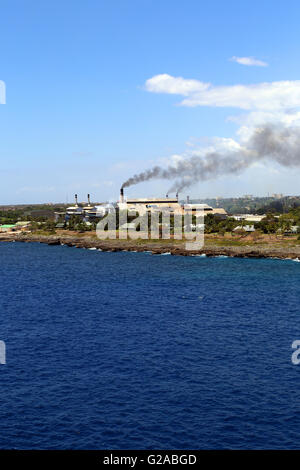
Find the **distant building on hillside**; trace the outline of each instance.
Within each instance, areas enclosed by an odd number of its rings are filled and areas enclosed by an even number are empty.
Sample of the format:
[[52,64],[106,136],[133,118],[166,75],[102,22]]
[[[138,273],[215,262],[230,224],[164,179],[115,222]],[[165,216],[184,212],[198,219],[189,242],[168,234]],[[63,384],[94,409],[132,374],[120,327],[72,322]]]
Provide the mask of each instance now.
[[243,226],[238,226],[233,229],[234,232],[238,231],[253,232],[255,231],[254,225],[247,225]]
[[19,229],[25,229],[29,227],[31,223],[30,221],[20,221],[16,222],[15,226]]
[[237,214],[239,215],[234,215],[231,217],[238,221],[244,220],[250,222],[259,222],[264,218],[267,216],[265,214],[261,215],[253,214]]

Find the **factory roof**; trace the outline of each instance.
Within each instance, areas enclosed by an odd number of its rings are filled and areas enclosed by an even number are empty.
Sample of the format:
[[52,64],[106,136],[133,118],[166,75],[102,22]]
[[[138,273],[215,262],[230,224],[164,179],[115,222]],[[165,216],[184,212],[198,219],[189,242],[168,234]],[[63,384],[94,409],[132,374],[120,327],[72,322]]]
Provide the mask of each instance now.
[[14,225],[18,226],[22,226],[21,227],[23,226],[25,227],[29,225],[30,225],[31,222],[29,221],[19,221]]
[[208,210],[213,210],[211,209],[213,208],[206,204],[194,204],[190,203],[188,204],[184,204],[184,208],[187,209],[191,209]]
[[227,213],[225,209],[223,208],[214,208],[213,210],[212,208],[212,213],[215,214],[222,214],[227,215]]
[[267,216],[264,214],[260,215],[256,214],[239,214],[231,216],[236,220],[240,220],[245,219],[243,220],[258,222],[262,220],[262,219]]
[[154,198],[141,198],[131,199],[127,199],[127,203],[131,204],[135,203],[136,204],[149,204],[154,203],[152,204],[163,203],[178,203],[178,199],[176,197],[174,198],[158,198],[152,197]]
[[73,211],[77,211],[79,212],[83,210],[83,208],[79,206],[71,206],[66,209],[68,211],[72,210]]

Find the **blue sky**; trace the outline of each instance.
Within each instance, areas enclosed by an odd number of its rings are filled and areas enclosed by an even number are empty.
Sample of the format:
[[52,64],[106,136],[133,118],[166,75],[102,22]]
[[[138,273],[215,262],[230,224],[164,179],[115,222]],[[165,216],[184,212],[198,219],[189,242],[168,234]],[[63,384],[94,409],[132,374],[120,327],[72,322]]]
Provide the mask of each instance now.
[[[240,140],[241,119],[247,120],[253,110],[234,105],[222,107],[217,104],[186,106],[181,104],[184,96],[147,88],[147,80],[163,74],[211,84],[215,87],[256,84],[299,80],[299,73],[300,3],[296,1],[285,2],[262,0],[240,1],[162,0],[58,1],[2,0],[0,36],[1,51],[0,78],[6,85],[6,104],[0,104],[1,164],[0,204],[71,201],[75,192],[84,200],[88,191],[94,200],[117,199],[120,184],[133,174],[159,163],[165,164],[175,156],[186,156],[193,148],[214,145],[213,137]],[[299,169],[288,170],[270,162],[265,165],[258,165],[237,176],[227,176],[194,185],[185,192],[194,197],[219,196],[239,196],[247,193],[265,195],[269,192],[282,192],[286,194],[299,194]],[[163,195],[170,183],[160,180],[131,187],[127,192],[129,196]],[[232,57],[258,59],[268,66],[244,65],[236,62]],[[287,111],[297,113],[299,104],[296,98]],[[253,123],[258,119],[254,108]]]

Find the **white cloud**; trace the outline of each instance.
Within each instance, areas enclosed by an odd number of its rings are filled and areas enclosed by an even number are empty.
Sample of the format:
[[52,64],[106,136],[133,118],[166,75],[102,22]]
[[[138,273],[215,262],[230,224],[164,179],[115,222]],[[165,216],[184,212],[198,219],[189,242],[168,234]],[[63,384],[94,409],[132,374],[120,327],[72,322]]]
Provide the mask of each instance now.
[[[181,105],[189,107],[202,106],[236,108],[245,112],[239,112],[234,116],[229,116],[228,120],[235,122],[238,126],[235,138],[225,138],[191,137],[186,144],[186,149],[180,154],[174,154],[158,162],[164,166],[180,167],[184,160],[193,164],[195,158],[209,162],[210,158],[214,159],[214,152],[223,158],[240,158],[241,168],[249,158],[249,166],[245,165],[245,170],[248,175],[248,188],[254,186],[261,192],[261,185],[278,176],[282,168],[279,161],[265,160],[262,156],[258,162],[253,156],[253,152],[248,145],[255,129],[273,125],[284,131],[286,129],[300,127],[300,80],[275,81],[244,85],[239,84],[231,85],[215,85],[197,80],[171,76],[167,74],[161,74],[148,79],[145,84],[146,90],[153,93],[177,94],[182,96]],[[215,174],[219,179],[219,186],[222,179],[230,181],[231,176],[225,172],[222,176]],[[290,138],[291,150],[295,148],[294,141]],[[192,173],[190,174],[191,184],[196,183]],[[283,188],[283,183],[278,180],[278,188]],[[247,177],[240,176],[241,181],[247,181]],[[234,182],[238,179],[239,173],[235,173]],[[260,182],[256,183],[262,174],[264,175]],[[298,130],[290,135],[299,135]],[[241,190],[250,191],[241,186]],[[201,182],[202,191],[205,183]],[[289,176],[294,174],[290,171]]]
[[211,137],[213,138],[206,139],[208,144],[198,146],[193,149],[189,149],[185,152],[185,156],[189,157],[193,156],[202,157],[210,153],[216,152],[225,154],[231,152],[235,151],[242,150],[242,147],[239,142],[231,138]]
[[257,66],[264,67],[268,66],[268,63],[265,62],[254,58],[255,57],[239,57],[233,56],[230,60],[238,63],[242,65],[251,66]]
[[186,79],[179,77],[173,77],[166,74],[154,76],[146,81],[145,87],[147,91],[157,93],[177,94],[185,97],[180,105],[191,107],[199,106],[222,107],[233,107],[248,110],[262,110],[266,111],[285,110],[300,107],[300,80],[289,81],[267,82],[249,85],[242,85],[216,86],[196,80]]
[[237,131],[237,135],[241,143],[247,141],[255,128],[264,126],[267,122],[269,124],[280,125],[284,128],[293,127],[300,127],[300,111],[293,110],[292,112],[285,112],[284,110],[269,112],[271,111],[260,111],[254,111],[236,116],[230,116],[226,120],[234,122],[240,126]]
[[6,86],[4,81],[0,80],[0,104],[6,104]]
[[161,74],[153,77],[147,80],[145,86],[146,90],[150,92],[159,93],[177,94],[185,96],[189,96],[191,94],[204,91],[208,89],[211,85],[208,83],[201,82],[197,80],[191,79],[185,79],[181,77],[173,77],[167,74]]

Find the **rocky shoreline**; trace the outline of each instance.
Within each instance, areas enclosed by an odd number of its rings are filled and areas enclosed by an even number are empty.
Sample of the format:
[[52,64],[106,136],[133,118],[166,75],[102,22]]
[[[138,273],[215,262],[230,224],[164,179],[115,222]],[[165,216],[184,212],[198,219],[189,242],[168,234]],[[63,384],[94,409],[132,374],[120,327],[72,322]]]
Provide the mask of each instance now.
[[72,235],[39,235],[24,233],[22,234],[8,234],[0,236],[0,241],[7,242],[12,242],[14,241],[26,243],[35,242],[44,243],[50,246],[63,245],[79,248],[95,248],[103,251],[114,252],[123,251],[150,252],[154,255],[159,254],[170,253],[171,255],[186,256],[205,255],[209,257],[221,256],[247,258],[267,258],[290,259],[300,259],[300,247],[292,245],[283,247],[265,244],[261,245],[233,246],[213,246],[215,245],[204,246],[201,250],[195,251],[189,251],[185,250],[184,243],[172,240],[168,240],[151,242],[151,240],[142,241],[126,240],[100,240],[90,237],[83,237]]

